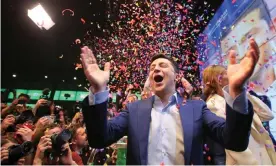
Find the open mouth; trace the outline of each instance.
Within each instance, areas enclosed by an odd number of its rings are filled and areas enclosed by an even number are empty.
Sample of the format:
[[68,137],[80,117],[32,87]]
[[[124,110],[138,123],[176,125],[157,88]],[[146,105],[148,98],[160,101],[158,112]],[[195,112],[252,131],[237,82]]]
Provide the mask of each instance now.
[[163,81],[163,77],[161,75],[157,75],[155,76],[154,77],[154,81],[158,83]]

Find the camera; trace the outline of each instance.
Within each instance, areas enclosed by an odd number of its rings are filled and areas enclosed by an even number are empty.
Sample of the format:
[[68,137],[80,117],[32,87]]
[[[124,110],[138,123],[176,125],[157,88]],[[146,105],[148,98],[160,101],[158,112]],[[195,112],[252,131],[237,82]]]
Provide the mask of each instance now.
[[48,96],[50,91],[51,90],[47,88],[45,89],[44,89],[42,93],[44,94],[40,96],[40,100],[41,99],[47,100],[47,103],[40,106],[37,110],[36,116],[38,117],[42,117],[48,115],[50,115],[50,106],[52,103],[52,102]]
[[18,104],[22,104],[23,105],[27,103],[27,101],[25,100],[20,100],[19,99]]
[[44,99],[47,100],[47,104],[44,105],[49,106],[51,105],[51,102],[49,98],[50,89],[49,88],[45,88],[47,89],[44,89],[41,96],[40,95],[40,99]]
[[71,133],[69,129],[67,129],[63,130],[61,133],[57,134],[53,134],[51,137],[52,145],[53,150],[60,155],[62,152],[61,150],[63,145],[69,141],[71,137]]
[[4,160],[0,163],[3,165],[11,165],[16,164],[17,161],[21,158],[27,155],[33,151],[33,145],[31,141],[27,141],[22,144],[20,145],[14,145],[9,147],[9,156],[7,160]]
[[71,97],[71,95],[66,93],[65,95],[64,93],[64,97],[67,99]]
[[50,98],[48,96],[50,92],[50,89],[49,88],[45,88],[43,91],[41,97],[40,95],[40,99],[44,99],[47,100]]

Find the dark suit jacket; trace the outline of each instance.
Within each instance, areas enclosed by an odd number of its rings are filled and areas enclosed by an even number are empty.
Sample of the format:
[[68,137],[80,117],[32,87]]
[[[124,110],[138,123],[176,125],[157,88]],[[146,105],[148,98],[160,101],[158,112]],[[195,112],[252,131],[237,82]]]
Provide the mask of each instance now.
[[[89,106],[88,97],[83,100],[83,110],[84,120],[86,124],[88,139],[90,146],[94,148],[102,148],[110,145],[126,135],[128,136],[127,155],[127,164],[134,165],[147,165],[149,131],[151,119],[151,112],[154,100],[154,96],[148,99],[135,102],[127,105],[127,110],[122,112],[120,115],[108,121],[107,118],[107,102],[91,106]],[[227,119],[226,121],[212,113],[206,106],[205,102],[198,100],[188,100],[185,105],[180,105],[180,113],[184,136],[184,141],[185,153],[183,157],[185,157],[185,164],[190,164],[203,165],[203,133],[206,133],[214,139],[224,145],[225,148],[236,151],[243,151],[247,148],[248,144],[253,114],[251,102],[249,105],[248,115],[241,114],[227,106],[226,110],[227,114]],[[178,97],[179,103],[182,103],[182,98]]]

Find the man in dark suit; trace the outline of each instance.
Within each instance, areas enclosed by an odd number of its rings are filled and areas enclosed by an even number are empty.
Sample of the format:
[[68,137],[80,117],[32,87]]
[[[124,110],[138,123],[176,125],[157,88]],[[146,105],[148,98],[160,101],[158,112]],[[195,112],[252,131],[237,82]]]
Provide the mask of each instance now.
[[243,87],[246,81],[252,74],[259,57],[259,52],[258,47],[254,39],[250,39],[250,47],[244,59],[238,64],[236,64],[236,55],[234,51],[230,51],[229,56],[229,63],[227,73],[229,82],[229,86],[224,88],[224,94],[227,104],[226,108],[227,116],[226,121],[210,112],[203,101],[195,100],[185,100],[175,92],[175,81],[178,69],[172,59],[161,54],[153,57],[150,66],[149,78],[152,90],[155,95],[149,99],[135,102],[127,105],[127,109],[118,116],[110,120],[107,120],[107,102],[108,94],[107,83],[109,79],[110,67],[109,63],[105,64],[104,70],[100,70],[92,51],[86,47],[82,48],[81,58],[85,74],[91,85],[89,95],[83,102],[83,112],[86,125],[89,143],[93,148],[102,148],[110,145],[126,135],[128,136],[127,155],[127,164],[159,165],[190,164],[203,164],[203,144],[202,146],[203,133],[205,133],[220,143],[226,148],[235,151],[243,151],[247,148],[253,114],[251,103],[247,101],[245,89]]

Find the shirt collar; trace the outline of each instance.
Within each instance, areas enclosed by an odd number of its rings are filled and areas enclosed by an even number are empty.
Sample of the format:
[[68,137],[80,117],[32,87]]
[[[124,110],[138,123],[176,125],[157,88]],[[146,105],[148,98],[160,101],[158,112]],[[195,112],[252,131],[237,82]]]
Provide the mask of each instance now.
[[[176,91],[174,94],[169,97],[169,100],[168,105],[174,104],[178,104],[178,95]],[[162,103],[160,98],[156,95],[154,95],[154,105],[157,106],[163,106],[163,103]]]

